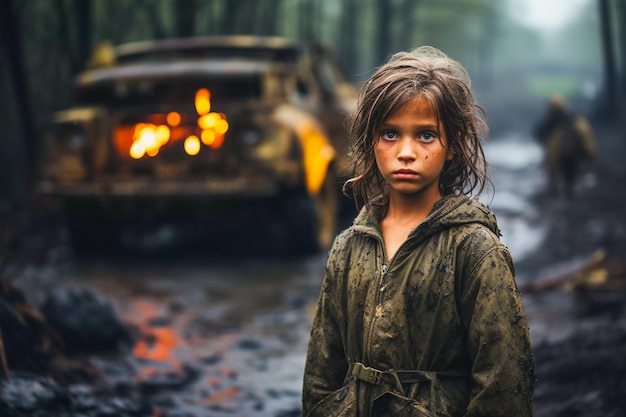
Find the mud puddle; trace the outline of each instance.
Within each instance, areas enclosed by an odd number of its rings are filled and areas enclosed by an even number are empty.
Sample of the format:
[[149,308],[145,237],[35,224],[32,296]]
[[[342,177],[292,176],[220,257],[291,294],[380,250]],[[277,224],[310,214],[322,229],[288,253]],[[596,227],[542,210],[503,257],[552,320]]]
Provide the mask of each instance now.
[[[111,300],[121,318],[139,332],[140,336],[128,357],[122,360],[129,368],[116,377],[131,378],[134,384],[150,394],[151,403],[165,415],[214,416],[278,416],[299,415],[303,367],[310,326],[312,309],[321,283],[324,257],[319,256],[294,260],[242,260],[232,263],[187,265],[176,262],[159,262],[155,265],[130,263],[125,264],[88,262],[68,269],[61,284],[65,286],[86,286]],[[107,367],[114,370],[114,362]]]

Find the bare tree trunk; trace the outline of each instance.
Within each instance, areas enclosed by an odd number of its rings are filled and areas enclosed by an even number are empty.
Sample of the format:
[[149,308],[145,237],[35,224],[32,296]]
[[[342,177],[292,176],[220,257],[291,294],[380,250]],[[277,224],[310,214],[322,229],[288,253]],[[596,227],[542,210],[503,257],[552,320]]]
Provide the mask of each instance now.
[[257,28],[256,32],[260,35],[277,35],[277,26],[280,13],[281,0],[264,0],[257,2],[257,10],[256,14]]
[[235,26],[237,18],[237,10],[239,9],[242,2],[239,0],[227,0],[222,18],[221,25],[221,29],[218,33],[227,35],[235,33]]
[[299,14],[298,18],[299,22],[299,39],[307,44],[313,41],[314,37],[313,28],[315,23],[314,8],[314,4],[312,3],[316,0],[301,0]]
[[620,89],[622,102],[626,100],[626,2],[622,1],[616,1],[616,11],[618,26],[618,33],[617,38],[619,46],[619,50],[621,51],[621,64],[620,85]]
[[88,61],[92,50],[92,29],[93,25],[92,16],[92,0],[76,0],[75,5],[77,11],[76,16],[76,25],[78,32],[77,44],[78,46],[77,63],[79,71],[83,69]]
[[259,33],[259,19],[263,19],[259,14],[259,7],[262,7],[262,3],[257,0],[239,0],[240,5],[237,11],[236,33],[255,34]]
[[377,0],[376,4],[377,12],[377,17],[378,33],[376,45],[377,59],[376,65],[383,63],[386,59],[391,50],[392,32],[393,24],[391,24],[393,15],[392,5],[390,1],[386,0]]
[[599,0],[599,12],[600,18],[601,38],[604,56],[604,68],[605,78],[604,83],[605,111],[607,116],[612,119],[618,112],[619,103],[617,94],[618,94],[616,71],[616,65],[614,41],[612,26],[611,13],[609,0]]
[[174,2],[176,29],[176,35],[180,37],[190,37],[194,35],[195,33],[196,0],[178,0]]
[[56,0],[54,1],[56,13],[59,19],[59,32],[60,38],[65,45],[66,52],[70,59],[73,74],[78,73],[81,69],[81,65],[77,56],[76,51],[72,42],[72,39],[70,31],[71,27],[66,8],[62,0]]
[[32,186],[38,158],[38,144],[31,109],[30,97],[22,55],[23,51],[18,19],[12,0],[1,0],[0,5],[0,44],[4,45],[8,58],[9,76],[13,81],[21,128],[24,140],[24,148],[26,162],[23,168],[25,182],[28,189]]
[[356,59],[356,43],[357,31],[358,13],[357,0],[344,0],[343,5],[341,18],[340,39],[338,51],[341,53],[342,59],[348,76],[351,78],[356,71],[356,67],[355,63]]
[[491,12],[487,12],[482,18],[484,22],[483,33],[483,41],[478,44],[478,56],[477,67],[478,71],[477,78],[483,88],[491,88],[493,84],[493,66],[494,62],[493,55],[493,51],[494,47],[493,40],[497,38],[497,27],[495,14]]
[[415,10],[419,7],[420,1],[418,0],[404,0],[401,7],[401,32],[399,35],[400,38],[398,44],[400,48],[406,51],[414,49],[418,45],[413,45],[415,41],[413,37],[416,32],[416,27]]
[[[144,9],[145,9],[147,15],[152,23],[153,32],[152,35],[154,39],[163,39],[167,37],[167,31],[164,26],[163,21],[159,13],[158,6],[154,1],[148,0],[143,0],[140,2],[135,1],[136,5]],[[173,14],[177,15],[178,11],[177,8],[179,7],[178,3],[174,3],[174,9]]]

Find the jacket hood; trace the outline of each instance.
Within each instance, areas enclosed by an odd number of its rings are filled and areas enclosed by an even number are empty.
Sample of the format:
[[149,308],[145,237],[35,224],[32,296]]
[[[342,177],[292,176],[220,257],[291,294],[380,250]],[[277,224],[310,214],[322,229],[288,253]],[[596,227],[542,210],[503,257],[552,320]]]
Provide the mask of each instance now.
[[[442,230],[469,224],[479,224],[483,225],[493,232],[497,237],[501,236],[495,216],[490,209],[476,198],[472,198],[462,195],[458,196],[454,195],[448,195],[436,202],[432,210],[425,220],[410,233],[409,238],[418,233],[428,235],[436,233]],[[383,210],[383,207],[378,205],[370,205],[369,211],[367,207],[363,207],[358,215],[355,219],[353,225],[356,231],[374,234],[381,236],[380,221]]]

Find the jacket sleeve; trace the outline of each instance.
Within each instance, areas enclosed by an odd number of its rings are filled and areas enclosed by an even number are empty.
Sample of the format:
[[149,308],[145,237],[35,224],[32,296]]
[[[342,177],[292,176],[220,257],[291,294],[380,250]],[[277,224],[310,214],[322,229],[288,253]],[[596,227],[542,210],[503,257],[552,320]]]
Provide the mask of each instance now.
[[340,388],[343,384],[348,367],[343,342],[340,320],[338,313],[340,306],[340,296],[336,276],[341,269],[334,266],[337,252],[335,246],[330,253],[322,286],[317,305],[308,347],[304,374],[302,403],[304,417],[320,401],[334,391]]
[[515,282],[513,261],[508,250],[495,236],[485,231],[474,237],[467,247],[472,248],[471,253],[466,259],[466,274],[463,285],[460,310],[467,336],[467,345],[471,366],[471,389],[470,400],[465,416],[470,417],[486,416],[493,417],[504,416],[532,417],[533,408],[534,374],[529,332],[520,294]]

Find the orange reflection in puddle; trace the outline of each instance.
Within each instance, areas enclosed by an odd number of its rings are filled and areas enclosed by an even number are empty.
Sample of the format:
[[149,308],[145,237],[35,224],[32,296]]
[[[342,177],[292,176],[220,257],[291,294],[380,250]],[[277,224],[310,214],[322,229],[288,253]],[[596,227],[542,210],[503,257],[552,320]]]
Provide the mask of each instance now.
[[155,321],[159,321],[166,313],[163,307],[157,300],[135,299],[130,303],[132,320],[138,328],[141,334],[134,347],[132,353],[134,357],[141,360],[142,364],[135,370],[134,381],[138,383],[155,379],[158,380],[165,377],[175,380],[183,380],[187,377],[183,363],[176,355],[176,350],[185,343],[175,325],[152,325]]
[[157,328],[144,328],[143,331],[145,332],[140,340],[138,341],[133,350],[133,355],[138,358],[162,362],[175,362],[176,360],[173,354],[175,349],[180,345],[180,339],[172,327],[159,327]]
[[[173,383],[181,383],[188,380],[189,376],[185,359],[199,360],[207,356],[207,346],[209,335],[182,336],[183,323],[189,323],[195,316],[193,311],[178,312],[174,315],[159,299],[135,298],[128,305],[127,318],[135,324],[141,333],[141,337],[137,340],[132,353],[140,362],[134,373],[134,383],[139,384],[154,381],[173,381]],[[218,338],[210,340],[210,348],[213,355],[217,355],[219,359],[199,381],[205,387],[197,400],[206,406],[221,405],[229,406],[240,400],[243,389],[236,384],[239,374],[237,369],[223,366],[222,359],[224,355],[237,339],[237,334],[222,334]],[[202,349],[196,348],[203,345]]]
[[240,393],[240,389],[236,387],[232,386],[219,391],[214,392],[207,396],[203,398],[203,403],[207,405],[220,404],[233,399]]
[[161,317],[163,313],[163,309],[157,302],[145,299],[136,299],[131,302],[133,320],[141,332],[141,336],[134,346],[133,354],[136,358],[161,362],[168,362],[174,367],[180,367],[180,362],[174,357],[174,352],[181,344],[181,337],[173,326],[162,325],[152,326],[149,323]]

